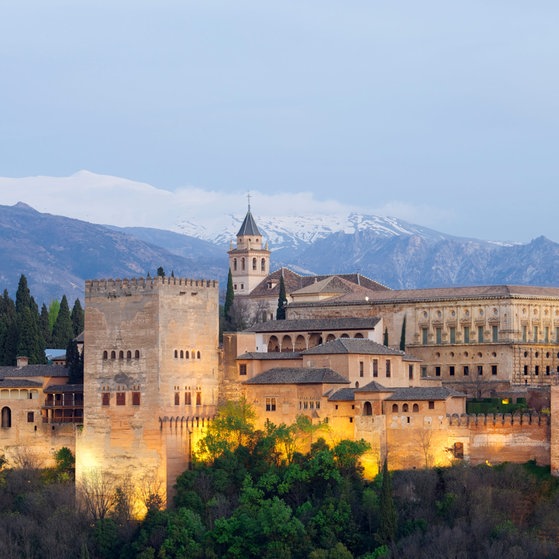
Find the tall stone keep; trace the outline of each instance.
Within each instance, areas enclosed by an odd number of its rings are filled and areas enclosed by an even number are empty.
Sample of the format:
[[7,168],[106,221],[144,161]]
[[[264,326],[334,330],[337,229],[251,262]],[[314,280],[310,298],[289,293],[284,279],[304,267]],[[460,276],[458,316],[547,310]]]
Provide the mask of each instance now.
[[264,246],[262,236],[251,213],[249,204],[247,213],[237,234],[235,247],[231,246],[228,252],[229,258],[229,266],[231,271],[235,296],[240,295],[247,295],[268,276],[270,269],[270,253],[267,242]]
[[[84,427],[78,437],[76,473],[78,483],[107,475],[115,484],[131,482],[138,493],[157,492],[163,499],[167,498],[177,477],[188,465],[193,439],[207,421],[215,415],[218,398],[218,369],[219,365],[218,340],[218,283],[214,281],[156,277],[131,280],[102,280],[86,281],[85,293],[84,386]],[[136,494],[137,504],[141,508],[140,497]]]

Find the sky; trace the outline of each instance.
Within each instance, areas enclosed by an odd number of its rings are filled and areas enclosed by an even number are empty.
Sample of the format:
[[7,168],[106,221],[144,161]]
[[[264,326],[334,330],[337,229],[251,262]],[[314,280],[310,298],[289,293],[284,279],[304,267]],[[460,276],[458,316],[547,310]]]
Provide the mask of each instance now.
[[[9,205],[20,199],[39,210],[82,218],[85,211],[95,223],[113,221],[118,225],[158,226],[180,208],[187,219],[198,214],[244,214],[247,192],[251,192],[254,213],[299,215],[308,212],[356,211],[397,217],[451,234],[494,240],[528,241],[542,234],[559,242],[559,71],[558,1],[472,0],[468,2],[360,0],[267,0],[133,0],[6,0],[0,3],[0,178],[0,204]],[[110,191],[127,206],[108,212]],[[23,177],[60,177],[60,181],[24,181]],[[96,187],[91,178],[100,175],[127,180],[100,178]]]

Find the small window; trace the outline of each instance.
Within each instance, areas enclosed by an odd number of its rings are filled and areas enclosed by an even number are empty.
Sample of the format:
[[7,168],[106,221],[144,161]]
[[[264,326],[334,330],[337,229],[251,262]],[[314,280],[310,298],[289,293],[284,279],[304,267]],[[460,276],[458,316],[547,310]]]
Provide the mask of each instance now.
[[139,406],[141,401],[141,393],[139,392],[132,392],[132,405],[135,406]]
[[435,369],[435,376],[440,377],[441,375],[441,368],[440,366],[436,366]]
[[33,423],[34,421],[34,412],[32,411],[28,412],[27,413],[27,422],[29,423]]
[[372,363],[373,371],[372,370],[374,379],[375,378],[378,377],[379,368],[378,365],[378,359],[373,359]]
[[110,393],[108,392],[103,392],[102,395],[102,405],[105,406],[109,406],[110,404]]
[[435,409],[435,402],[433,401],[428,401],[428,409],[433,410]]
[[450,367],[449,365],[449,376],[455,376],[455,366],[451,365]]
[[483,374],[483,367],[482,365],[478,365],[477,369],[479,377],[480,376],[484,375]]
[[174,405],[178,406],[179,404],[180,406],[180,395],[177,391],[174,395]]
[[414,376],[414,368],[413,364],[409,364],[408,367],[408,375],[410,380],[412,380]]
[[117,392],[116,395],[116,405],[119,406],[124,406],[126,403],[126,396],[125,392]]
[[402,412],[406,413],[407,411],[408,413],[409,407],[407,403],[406,403],[404,404],[403,404],[402,408]]
[[412,408],[412,412],[417,413],[419,412],[419,405],[416,403],[414,403]]
[[132,357],[132,352],[129,350],[128,349],[126,356],[126,357],[129,361]]
[[470,328],[467,326],[465,326],[463,330],[464,336],[464,343],[469,343],[470,341]]
[[[491,365],[491,372],[493,376],[496,376],[498,371],[497,366],[498,365]],[[549,370],[549,367],[548,368]]]
[[388,358],[386,361],[386,378],[390,378],[391,376],[391,362]]
[[196,357],[198,358],[196,359],[201,359],[201,355],[200,351],[197,351]]
[[247,375],[247,365],[245,364],[240,364],[239,367],[239,374],[243,376]]
[[124,358],[124,351],[120,350],[119,353],[119,360],[123,360]]
[[393,404],[392,407],[392,413],[398,413],[399,411],[399,409],[398,404]]
[[196,394],[196,406],[201,406],[202,404],[202,398],[201,391],[197,391]]
[[463,372],[464,376],[469,376],[469,366],[465,365],[463,368]]
[[[276,411],[276,398],[274,397],[267,397],[266,400],[265,407],[266,411]],[[307,404],[307,402],[304,403]]]
[[191,393],[190,391],[186,391],[185,394],[185,405],[191,406],[190,405],[192,404],[191,397]]
[[108,352],[105,350],[102,355],[103,360],[107,360],[108,358]]
[[112,360],[116,359],[116,353],[113,349],[113,351],[111,351],[111,358]]
[[492,340],[494,343],[498,342],[498,326],[494,325],[492,327]]
[[364,376],[364,363],[365,362],[361,361],[359,363],[359,376],[362,377]]
[[464,456],[463,443],[459,442],[455,442],[453,446],[453,454],[455,458],[459,459],[463,459]]

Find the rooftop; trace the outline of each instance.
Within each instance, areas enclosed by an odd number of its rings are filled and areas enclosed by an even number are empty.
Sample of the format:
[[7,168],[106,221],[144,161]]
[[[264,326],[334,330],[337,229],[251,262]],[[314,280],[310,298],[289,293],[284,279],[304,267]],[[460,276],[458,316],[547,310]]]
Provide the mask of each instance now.
[[294,368],[274,368],[264,372],[246,381],[245,384],[339,384],[349,384],[349,381],[340,374],[329,368]]

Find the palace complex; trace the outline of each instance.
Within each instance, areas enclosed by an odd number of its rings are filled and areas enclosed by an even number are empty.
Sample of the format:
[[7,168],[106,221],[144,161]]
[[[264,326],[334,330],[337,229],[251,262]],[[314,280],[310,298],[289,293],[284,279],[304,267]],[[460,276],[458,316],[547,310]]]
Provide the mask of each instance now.
[[[219,291],[217,281],[159,277],[124,280],[89,280],[85,284],[84,386],[68,385],[65,367],[25,365],[0,368],[1,450],[13,462],[30,455],[45,462],[63,445],[76,452],[76,474],[78,484],[97,472],[131,481],[136,487],[157,487],[163,499],[170,494],[177,475],[186,468],[196,441],[223,401],[244,397],[255,409],[259,428],[267,421],[290,424],[302,414],[320,428],[317,435],[331,442],[346,438],[366,440],[372,446],[364,461],[366,475],[374,475],[386,455],[392,468],[412,468],[448,465],[458,459],[474,463],[535,460],[559,471],[558,431],[559,387],[555,386],[559,373],[559,288],[501,286],[393,290],[361,275],[301,276],[286,268],[270,271],[270,251],[249,211],[228,253],[235,300],[252,326],[240,332],[225,332],[219,345]],[[523,414],[467,415],[466,398],[490,396],[512,402],[524,398],[532,411]],[[285,320],[275,320],[281,284],[285,285]]]

